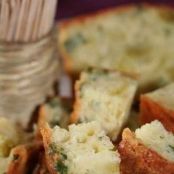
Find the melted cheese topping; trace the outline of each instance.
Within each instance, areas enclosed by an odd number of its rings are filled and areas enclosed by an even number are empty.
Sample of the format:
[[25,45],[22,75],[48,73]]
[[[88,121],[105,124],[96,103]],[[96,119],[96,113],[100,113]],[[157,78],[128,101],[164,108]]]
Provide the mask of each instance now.
[[128,118],[129,112],[137,86],[135,81],[118,73],[106,73],[98,72],[93,71],[92,73],[82,73],[81,80],[80,103],[80,109],[78,114],[79,116],[80,122],[89,122],[94,120],[99,122],[101,126],[105,131],[108,136],[113,140],[117,140],[116,139],[121,129],[124,125]]
[[114,149],[113,145],[109,139],[101,129],[99,125],[95,122],[85,124],[73,125],[69,126],[69,131],[56,127],[53,129],[52,142],[56,145],[61,155],[63,153],[66,158],[63,165],[67,166],[67,174],[119,174],[119,167],[120,159],[118,153]]
[[174,79],[174,74],[172,70],[174,67],[173,59],[174,51],[173,47],[174,43],[174,24],[173,13],[169,11],[165,12],[161,11],[157,8],[132,8],[134,7],[119,11],[116,10],[90,18],[81,23],[74,23],[60,32],[60,46],[69,54],[72,59],[73,66],[73,70],[78,71],[90,66],[106,68],[107,69],[118,69],[129,72],[134,73],[139,75],[141,85],[145,85],[148,83],[152,83],[152,81],[156,81],[165,83]]
[[158,121],[154,121],[149,124],[147,124],[143,126],[135,131],[136,138],[137,138],[146,146],[156,152],[164,158],[172,162],[174,162],[174,135],[171,133],[165,130],[165,129],[162,124]]
[[145,95],[149,97],[152,99],[150,100],[152,100],[162,105],[162,106],[172,110],[174,110],[174,83],[171,84],[166,86],[155,91]]

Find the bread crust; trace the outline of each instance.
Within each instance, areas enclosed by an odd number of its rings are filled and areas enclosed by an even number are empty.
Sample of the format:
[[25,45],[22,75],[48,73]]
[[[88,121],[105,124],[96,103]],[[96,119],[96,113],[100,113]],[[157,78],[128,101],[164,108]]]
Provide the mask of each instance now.
[[[51,141],[52,131],[48,124],[45,120],[46,119],[42,119],[44,120],[41,120],[40,125],[40,131],[43,139],[43,143],[45,151],[45,159],[48,170],[50,173],[51,174],[57,174],[60,172],[56,171],[55,167],[56,161],[58,161],[60,159],[58,154],[56,153],[51,153],[50,150]],[[44,108],[43,106],[40,111],[41,116],[40,118],[46,118]]]
[[64,36],[66,36],[66,29],[74,25],[81,24],[82,24],[90,20],[95,20],[95,18],[104,16],[108,14],[111,14],[116,12],[119,13],[130,10],[134,8],[137,8],[138,6],[148,8],[156,8],[163,11],[173,11],[173,7],[165,5],[145,3],[141,3],[137,5],[132,3],[133,4],[118,6],[120,7],[115,7],[99,10],[95,12],[88,14],[83,15],[71,18],[71,19],[62,20],[62,21],[58,23],[58,28],[59,32],[58,39],[58,44],[59,52],[63,61],[65,71],[71,76],[74,77],[78,76],[79,72],[74,70],[73,64],[71,56],[67,52],[62,45],[62,44],[64,40]]
[[77,123],[79,119],[79,114],[81,107],[81,101],[80,94],[81,90],[80,92],[80,87],[83,82],[82,81],[84,80],[78,80],[77,82],[76,80],[75,87],[75,100],[74,105],[73,109],[74,107],[72,114],[70,116],[70,123]]
[[9,165],[6,173],[9,174],[22,174],[26,173],[29,169],[29,165],[31,160],[32,160],[33,156],[37,154],[41,147],[41,143],[39,142],[34,142],[36,143],[31,143],[23,145],[20,145],[14,148],[11,153],[13,159],[12,160]]
[[47,169],[46,164],[45,153],[43,152],[41,152],[39,156],[39,160],[37,165],[34,171],[33,170],[33,174],[49,174],[48,170]]
[[174,134],[174,109],[173,111],[167,108],[166,108],[159,103],[155,101],[154,101],[149,97],[145,95],[143,95],[141,96],[140,109],[140,120],[142,124],[149,123],[152,121],[157,120],[159,120],[164,126],[167,130],[173,132]]
[[122,136],[122,140],[118,147],[118,151],[119,151],[121,159],[121,170],[122,174],[170,174],[174,174],[174,163],[168,161],[159,155],[154,151],[150,149],[143,145],[140,141],[136,139],[135,134],[130,131],[129,129],[125,129]]

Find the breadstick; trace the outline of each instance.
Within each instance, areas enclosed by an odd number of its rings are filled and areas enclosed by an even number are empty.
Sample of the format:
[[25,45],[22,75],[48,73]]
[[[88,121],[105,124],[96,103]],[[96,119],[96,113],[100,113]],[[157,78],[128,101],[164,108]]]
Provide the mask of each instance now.
[[1,26],[2,26],[1,30],[2,28],[1,33],[1,39],[4,40],[5,38],[5,31],[6,19],[7,21],[6,16],[6,12],[7,8],[6,10],[6,4],[5,0],[2,0],[2,5],[1,18],[1,23],[2,21]]
[[18,22],[17,27],[15,38],[15,40],[20,41],[18,40],[22,41],[22,39],[24,36],[26,25],[26,21],[25,23],[27,16],[28,18],[28,10],[29,10],[28,8],[29,4],[29,0],[22,0],[21,8],[20,10]]
[[48,5],[49,1],[45,0],[44,0],[44,4],[43,9],[41,20],[40,26],[39,29],[40,27],[39,32],[39,37],[43,36],[45,32],[45,28],[47,23],[46,20],[47,22],[47,18],[49,7],[49,3]]
[[40,25],[40,22],[42,21],[40,21],[42,13],[43,7],[43,0],[36,0],[38,1],[37,12],[35,18],[35,22],[33,27],[32,38],[31,39],[32,41],[37,39],[38,37],[38,29]]
[[17,27],[17,26],[19,19],[19,15],[21,7],[21,0],[15,0],[15,5],[16,3],[15,8],[14,17],[13,21],[14,19],[13,28],[12,40],[15,41],[16,41],[15,38]]
[[6,0],[5,5],[5,20],[4,33],[4,37],[6,41],[7,39],[9,25],[10,13],[10,9],[9,4]]
[[38,0],[31,0],[30,5],[30,10],[28,18],[27,26],[26,29],[25,36],[24,40],[27,41],[30,39],[31,39],[32,35],[33,28],[35,20],[36,14],[38,9],[37,8],[38,4],[37,6],[38,2]]
[[15,27],[15,20],[16,8],[17,6],[15,5],[17,5],[15,1],[16,0],[12,0],[10,1],[11,15],[9,21],[9,25],[7,37],[7,41],[12,41],[13,40],[13,36]]
[[56,0],[52,0],[50,3],[50,11],[48,21],[48,26],[47,24],[48,28],[47,27],[46,32],[49,32],[52,28],[54,24],[54,18],[56,13],[57,5],[58,1]]

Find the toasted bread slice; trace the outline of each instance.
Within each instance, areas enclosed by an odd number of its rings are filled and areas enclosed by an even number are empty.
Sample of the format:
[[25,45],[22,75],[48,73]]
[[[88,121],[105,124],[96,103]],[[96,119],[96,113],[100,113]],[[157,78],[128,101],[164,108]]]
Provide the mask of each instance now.
[[68,73],[73,74],[78,73],[88,67],[96,67],[123,71],[135,74],[139,80],[140,87],[144,90],[147,88],[152,88],[174,80],[173,70],[174,66],[173,56],[174,52],[172,45],[174,45],[174,35],[173,31],[174,29],[173,8],[157,7],[146,5],[137,6],[135,5],[130,5],[99,12],[95,14],[78,17],[64,21],[59,24],[59,49],[64,61],[65,67]]
[[167,130],[174,132],[174,83],[171,84],[166,86],[150,93],[145,94],[141,96],[140,113],[140,118],[142,123],[148,123],[156,119],[161,121]]
[[119,72],[95,69],[90,70],[82,73],[79,81],[76,82],[75,91],[76,95],[76,99],[73,112],[71,116],[71,123],[83,122],[98,121],[109,137],[114,141],[116,140],[119,133],[121,129],[125,124],[127,122],[129,113],[137,87],[136,81],[129,77]]
[[31,141],[28,145],[28,143],[32,138],[31,134],[29,133],[24,132],[21,127],[17,125],[13,122],[8,119],[1,117],[0,118],[0,174],[5,174],[3,173],[12,174],[25,174],[28,169],[29,161],[32,157],[33,153],[36,154],[36,152],[39,148],[41,146],[37,143],[33,142],[32,144]]
[[46,160],[45,157],[45,153],[43,152],[41,152],[39,156],[39,160],[36,167],[35,168],[32,174],[50,174],[47,168]]
[[122,139],[121,143],[119,145],[118,150],[120,154],[121,158],[121,170],[122,174],[166,174],[164,173],[170,174],[174,174],[174,135],[166,130],[164,128],[160,122],[159,121],[155,121],[150,124],[147,124],[136,130],[135,133],[131,132],[128,128],[123,131]]
[[52,129],[51,130],[47,123],[41,130],[43,138],[44,145],[46,153],[47,166],[51,174],[85,174],[86,172],[96,174],[119,174],[119,165],[120,161],[119,156],[113,145],[100,126],[97,122],[92,122],[90,123],[85,123],[77,125],[73,125],[69,126],[69,130],[68,131],[57,126]]
[[8,164],[6,173],[9,174],[23,174],[27,173],[30,169],[30,163],[34,157],[35,159],[37,154],[38,153],[42,146],[40,145],[43,145],[39,142],[32,142],[34,143],[23,144],[25,145],[20,145],[12,149],[12,150],[8,159]]

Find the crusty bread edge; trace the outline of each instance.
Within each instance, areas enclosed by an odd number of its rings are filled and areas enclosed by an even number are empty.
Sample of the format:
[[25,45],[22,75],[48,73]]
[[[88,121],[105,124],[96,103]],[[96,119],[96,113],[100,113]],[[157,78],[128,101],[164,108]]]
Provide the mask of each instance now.
[[121,170],[122,174],[133,174],[131,173],[137,174],[141,174],[139,173],[146,174],[153,174],[151,173],[158,174],[163,174],[167,172],[169,174],[173,174],[174,168],[174,163],[166,160],[154,151],[144,146],[140,140],[136,139],[135,134],[128,129],[123,130],[122,139],[118,147],[118,150],[120,154],[121,160]]
[[164,127],[169,131],[173,132],[174,134],[174,111],[171,110],[167,108],[164,108],[161,104],[156,101],[152,100],[154,99],[150,97],[145,94],[146,95],[141,95],[140,100],[140,120],[141,124],[150,123],[151,121],[158,120],[163,123]]
[[[44,120],[43,119],[40,123],[40,131],[43,139],[43,143],[45,151],[45,158],[47,166],[48,169],[51,174],[57,174],[60,172],[56,171],[55,167],[56,163],[55,162],[59,160],[59,154],[55,153],[56,154],[51,154],[50,151],[50,145],[52,141],[51,140],[52,134],[52,130],[49,126],[47,122]],[[42,106],[41,113],[41,117],[44,118],[45,116],[44,117],[45,112],[43,107]]]
[[10,162],[7,170],[7,174],[22,174],[27,172],[29,168],[28,167],[30,160],[34,157],[32,156],[36,155],[39,150],[40,150],[42,146],[40,142],[33,142],[31,143],[26,144],[22,145],[19,145],[16,147],[12,149],[11,155],[13,159]]

